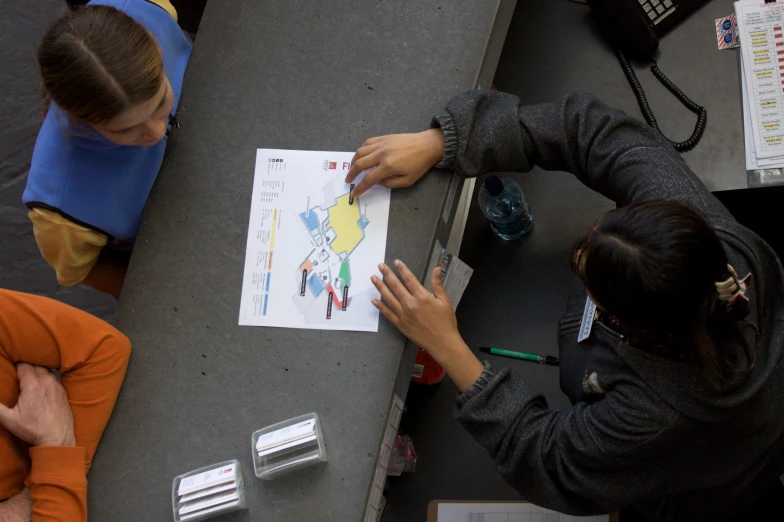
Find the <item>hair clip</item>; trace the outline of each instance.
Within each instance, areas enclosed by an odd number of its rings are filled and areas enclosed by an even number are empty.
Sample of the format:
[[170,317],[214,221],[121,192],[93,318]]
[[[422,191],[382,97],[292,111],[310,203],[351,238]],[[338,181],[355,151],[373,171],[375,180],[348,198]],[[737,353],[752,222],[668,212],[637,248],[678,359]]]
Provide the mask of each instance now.
[[719,299],[723,301],[727,302],[727,309],[730,310],[739,304],[747,309],[750,307],[750,302],[746,294],[747,287],[751,282],[751,273],[747,274],[744,278],[739,279],[738,275],[734,268],[728,264],[727,269],[730,275],[727,279],[714,283]]

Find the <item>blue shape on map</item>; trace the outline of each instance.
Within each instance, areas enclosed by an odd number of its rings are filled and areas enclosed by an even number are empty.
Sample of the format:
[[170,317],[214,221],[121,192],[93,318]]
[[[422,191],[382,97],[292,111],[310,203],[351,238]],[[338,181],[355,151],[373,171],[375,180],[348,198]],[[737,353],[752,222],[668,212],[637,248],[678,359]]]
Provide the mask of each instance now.
[[305,225],[308,229],[310,231],[317,229],[319,226],[319,221],[316,212],[308,211],[309,212],[304,212],[299,215]]
[[364,230],[367,226],[369,224],[369,220],[364,216],[362,216],[357,223],[360,228]]
[[308,280],[307,284],[314,296],[318,297],[323,290],[324,290],[324,286],[320,278],[316,276],[311,276]]

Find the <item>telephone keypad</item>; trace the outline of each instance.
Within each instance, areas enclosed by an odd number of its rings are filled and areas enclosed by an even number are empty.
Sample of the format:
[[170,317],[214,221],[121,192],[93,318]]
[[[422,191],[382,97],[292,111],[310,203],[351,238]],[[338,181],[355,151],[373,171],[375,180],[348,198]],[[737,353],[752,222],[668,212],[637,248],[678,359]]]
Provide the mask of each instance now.
[[674,12],[676,8],[672,0],[638,0],[638,2],[654,25],[656,25],[668,16]]

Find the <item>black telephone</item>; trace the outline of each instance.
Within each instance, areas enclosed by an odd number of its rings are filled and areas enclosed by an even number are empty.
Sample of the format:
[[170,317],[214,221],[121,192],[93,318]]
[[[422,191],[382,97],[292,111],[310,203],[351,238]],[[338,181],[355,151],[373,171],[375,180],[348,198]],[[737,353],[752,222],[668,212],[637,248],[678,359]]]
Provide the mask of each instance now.
[[644,117],[650,126],[661,132],[647,101],[643,90],[627,57],[640,61],[654,62],[650,69],[656,77],[685,107],[698,116],[697,122],[691,137],[683,142],[672,142],[675,148],[681,152],[689,151],[696,146],[704,132],[707,121],[707,111],[690,99],[661,72],[656,63],[655,57],[659,44],[659,38],[709,0],[587,0],[599,29],[614,48],[619,61],[637,99]]

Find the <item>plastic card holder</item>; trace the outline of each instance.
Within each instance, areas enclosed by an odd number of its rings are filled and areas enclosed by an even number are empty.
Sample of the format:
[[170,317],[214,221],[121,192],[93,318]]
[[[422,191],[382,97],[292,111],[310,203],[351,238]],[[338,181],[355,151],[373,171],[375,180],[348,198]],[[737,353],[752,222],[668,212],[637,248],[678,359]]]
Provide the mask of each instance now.
[[246,502],[241,465],[237,460],[231,460],[208,466],[180,475],[174,479],[172,487],[172,499],[173,513],[175,522],[196,522],[234,511],[246,508]]
[[259,430],[252,434],[252,451],[254,458],[254,468],[256,476],[263,479],[271,479],[290,472],[322,462],[326,462],[327,458],[320,419],[316,413],[312,413],[284,421]]

